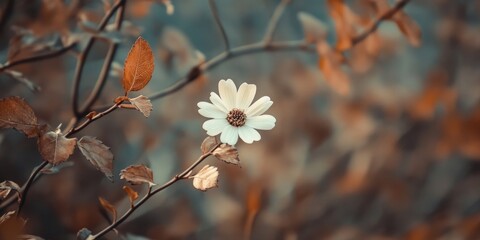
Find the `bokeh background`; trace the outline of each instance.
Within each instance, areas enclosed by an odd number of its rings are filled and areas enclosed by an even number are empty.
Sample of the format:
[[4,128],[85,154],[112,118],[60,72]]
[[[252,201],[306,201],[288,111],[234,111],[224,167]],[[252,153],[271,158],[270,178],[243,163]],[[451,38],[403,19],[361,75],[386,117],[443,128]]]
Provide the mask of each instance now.
[[[393,22],[383,22],[379,29],[378,52],[373,55],[355,54],[356,47],[345,54],[348,61],[344,69],[351,80],[351,95],[343,96],[332,90],[319,70],[317,53],[301,51],[265,52],[246,55],[223,62],[177,93],[153,102],[154,110],[148,119],[135,111],[119,110],[87,127],[75,136],[95,136],[111,148],[114,155],[114,183],[110,182],[77,151],[69,160],[74,164],[55,174],[42,176],[32,187],[22,215],[28,219],[25,232],[49,239],[74,239],[78,230],[85,227],[96,233],[108,225],[97,197],[108,199],[122,214],[130,205],[122,188],[126,183],[117,176],[121,169],[133,164],[145,164],[153,169],[156,183],[165,182],[201,155],[199,146],[206,135],[201,126],[206,119],[197,114],[196,102],[207,100],[211,90],[216,92],[219,79],[231,78],[238,84],[245,82],[257,84],[257,97],[270,96],[275,103],[268,112],[276,117],[278,125],[271,131],[261,132],[262,140],[253,144],[238,143],[242,168],[210,158],[206,163],[219,167],[219,187],[204,193],[194,189],[190,181],[182,181],[152,198],[115,231],[108,234],[107,239],[306,239],[480,239],[480,69],[479,1],[428,0],[409,2],[404,10],[422,29],[422,44],[418,47],[411,46]],[[173,0],[175,14],[167,15],[164,4],[149,1],[128,0],[123,32],[112,36],[122,41],[110,77],[97,105],[108,104],[123,92],[118,75],[132,43],[141,34],[153,47],[156,64],[153,80],[140,94],[146,95],[165,89],[187,73],[198,61],[198,50],[208,59],[222,52],[224,46],[206,0]],[[71,89],[76,57],[70,52],[59,57],[14,67],[42,90],[35,92],[5,74],[0,74],[0,97],[21,96],[32,106],[41,121],[53,127],[67,124],[71,116]],[[0,30],[0,60],[6,62],[14,26],[29,30],[41,42],[55,41],[64,33],[81,31],[78,19],[87,19],[95,23],[104,15],[103,2],[99,0],[62,1],[58,0],[15,0],[10,16]],[[232,46],[240,46],[261,40],[278,0],[217,0],[219,12]],[[33,168],[42,161],[35,142],[12,130],[0,130],[0,181],[11,180],[23,185]],[[335,43],[334,27],[325,1],[294,0],[285,8],[274,40],[302,40],[303,31],[297,17],[299,12],[310,13],[327,24],[329,43]],[[94,84],[107,50],[105,42],[98,41],[88,58],[81,86],[81,98],[85,98]],[[358,10],[358,1],[347,1],[352,10]],[[9,0],[0,2],[2,10]],[[144,194],[145,188],[133,187]]]

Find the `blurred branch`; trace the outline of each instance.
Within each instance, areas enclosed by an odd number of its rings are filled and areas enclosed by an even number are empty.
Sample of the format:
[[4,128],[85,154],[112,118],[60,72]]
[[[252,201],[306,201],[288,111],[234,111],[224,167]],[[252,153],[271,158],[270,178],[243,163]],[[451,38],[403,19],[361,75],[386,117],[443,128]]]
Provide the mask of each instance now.
[[212,14],[219,29],[221,33],[225,46],[225,51],[228,52],[230,51],[230,46],[227,34],[226,33],[225,29],[222,24],[219,15],[218,10],[216,5],[215,0],[209,0],[209,4]]
[[274,35],[278,25],[279,20],[283,13],[287,4],[289,4],[291,0],[281,0],[281,1],[277,6],[275,9],[273,14],[268,24],[266,32],[264,36],[264,41],[265,45],[269,45],[272,41],[273,39],[273,35]]
[[365,39],[371,34],[376,31],[382,22],[391,18],[407,4],[410,0],[400,0],[390,10],[386,12],[375,21],[370,28],[366,30],[358,36],[353,39],[352,40],[352,45],[355,45],[361,42]]
[[14,9],[14,1],[12,0],[7,0],[5,4],[5,7],[1,14],[0,19],[0,33],[3,32],[4,25],[5,27],[8,21],[8,20],[12,14]]
[[48,163],[47,161],[43,161],[40,165],[35,168],[25,184],[21,189],[21,195],[17,211],[16,214],[18,217],[20,213],[27,196],[29,190],[34,181],[40,173],[42,169],[48,165]]
[[7,63],[3,65],[0,65],[0,72],[4,71],[15,66],[23,64],[29,63],[59,56],[65,53],[74,47],[75,47],[75,43],[62,47],[56,50],[34,56],[28,57]]
[[[79,100],[79,87],[81,78],[86,59],[94,43],[96,38],[90,36],[87,42],[85,48],[78,57],[76,68],[74,76],[72,94],[72,106],[73,112],[76,118],[82,117],[81,111],[80,111],[78,102]],[[126,0],[118,0],[115,4],[104,17],[101,22],[98,26],[96,30],[100,32],[106,27],[110,19],[115,13],[119,8],[123,8]],[[99,85],[104,84],[100,82]],[[99,89],[103,88],[100,86]]]
[[153,186],[149,187],[147,194],[135,204],[116,221],[111,224],[102,230],[98,233],[88,238],[89,240],[93,240],[101,237],[116,227],[127,219],[136,209],[142,205],[151,197],[165,189],[180,180],[187,179],[187,175],[197,166],[201,163],[213,153],[213,151],[217,149],[220,145],[220,142],[208,152],[202,155],[191,165],[181,173],[176,175],[166,183],[154,190],[153,191]]
[[230,52],[224,52],[220,54],[208,61],[192,69],[188,75],[178,81],[170,87],[159,92],[153,94],[148,97],[152,100],[159,99],[169,95],[176,92],[184,87],[194,80],[204,72],[210,70],[214,68],[220,64],[230,59],[249,54],[261,52],[266,51],[293,51],[300,50],[315,53],[315,49],[311,46],[307,44],[303,41],[294,41],[290,42],[286,42],[272,43],[267,46],[262,42],[257,43],[238,47],[230,50]]

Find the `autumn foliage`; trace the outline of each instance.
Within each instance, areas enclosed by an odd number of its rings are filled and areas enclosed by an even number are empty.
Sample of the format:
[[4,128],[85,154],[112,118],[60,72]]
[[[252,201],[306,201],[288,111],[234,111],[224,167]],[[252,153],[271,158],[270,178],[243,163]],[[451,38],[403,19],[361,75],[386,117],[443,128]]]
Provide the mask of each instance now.
[[478,79],[478,4],[473,1],[345,0],[308,1],[280,0],[258,1],[80,0],[76,1],[6,0],[0,2],[0,239],[370,239],[479,239],[480,165],[480,117]]

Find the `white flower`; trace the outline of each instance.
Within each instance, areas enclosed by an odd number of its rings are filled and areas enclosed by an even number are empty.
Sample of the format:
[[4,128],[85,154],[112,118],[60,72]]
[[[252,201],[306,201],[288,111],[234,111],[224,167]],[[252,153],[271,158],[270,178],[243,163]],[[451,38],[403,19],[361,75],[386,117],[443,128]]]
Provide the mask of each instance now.
[[220,141],[234,146],[237,142],[239,136],[245,143],[250,143],[258,141],[262,138],[256,129],[265,130],[271,130],[275,125],[276,119],[270,115],[261,115],[268,110],[273,103],[268,96],[262,97],[252,104],[256,91],[256,85],[244,83],[239,86],[238,93],[235,83],[230,79],[226,80],[220,80],[218,86],[220,96],[213,92],[211,93],[210,98],[211,103],[205,102],[200,102],[197,104],[200,109],[198,111],[203,117],[214,118],[206,121],[203,125],[203,130],[204,128],[209,136],[215,136],[221,133]]

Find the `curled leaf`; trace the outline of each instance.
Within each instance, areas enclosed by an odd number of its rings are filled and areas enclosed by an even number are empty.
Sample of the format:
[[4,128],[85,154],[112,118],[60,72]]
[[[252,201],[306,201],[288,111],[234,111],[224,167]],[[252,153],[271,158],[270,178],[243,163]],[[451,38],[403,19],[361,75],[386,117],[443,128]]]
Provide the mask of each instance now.
[[238,151],[236,148],[230,145],[226,144],[222,144],[211,153],[218,159],[230,164],[239,165],[240,161]]
[[135,200],[138,199],[139,196],[137,192],[128,186],[123,186],[123,189],[127,194],[130,200],[131,205],[133,206]]
[[151,78],[154,70],[154,59],[152,51],[147,41],[140,37],[139,37],[134,44],[129,52],[124,64],[124,74],[122,82],[125,93],[132,91],[137,91],[143,89],[147,85]]
[[298,15],[298,18],[303,28],[305,41],[309,43],[314,43],[320,40],[324,40],[326,37],[327,33],[327,29],[325,25],[318,19],[316,18],[312,15],[304,12],[300,12]]
[[206,165],[194,176],[193,177],[193,186],[197,189],[203,191],[205,191],[211,188],[217,187],[218,181],[218,177],[219,173],[217,167]]
[[105,199],[101,197],[99,197],[99,201],[103,208],[112,214],[113,220],[113,222],[116,222],[117,218],[117,211],[115,207]]
[[326,81],[333,90],[337,93],[344,96],[350,94],[350,80],[348,76],[342,71],[341,67],[341,63],[339,58],[336,52],[334,52],[326,42],[321,42],[317,44],[317,50],[320,56],[318,64],[319,68],[323,74]]
[[135,98],[130,98],[129,100],[135,108],[141,112],[145,117],[149,117],[151,112],[153,109],[153,107],[149,98],[145,96],[141,95]]
[[201,148],[202,154],[206,154],[208,152],[219,143],[216,138],[217,137],[209,136],[207,137],[206,137],[202,143]]
[[9,97],[0,99],[0,128],[13,128],[25,134],[29,138],[33,137],[37,137],[43,130],[44,126],[38,124],[37,119],[34,113],[32,108],[22,99],[18,97]]
[[83,155],[89,160],[92,165],[105,174],[106,177],[111,181],[113,181],[113,173],[112,175],[113,167],[113,155],[109,147],[105,146],[102,142],[93,137],[87,136],[83,136],[78,142],[78,146]]
[[74,150],[77,142],[77,138],[66,138],[61,132],[59,128],[55,132],[51,131],[44,134],[40,137],[38,141],[38,145],[40,153],[45,161],[47,161],[53,165],[56,165],[67,160]]
[[145,183],[147,183],[151,186],[156,185],[153,181],[153,174],[152,170],[147,167],[143,165],[133,165],[121,170],[120,175],[120,179],[124,179],[134,185]]

